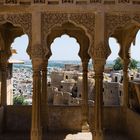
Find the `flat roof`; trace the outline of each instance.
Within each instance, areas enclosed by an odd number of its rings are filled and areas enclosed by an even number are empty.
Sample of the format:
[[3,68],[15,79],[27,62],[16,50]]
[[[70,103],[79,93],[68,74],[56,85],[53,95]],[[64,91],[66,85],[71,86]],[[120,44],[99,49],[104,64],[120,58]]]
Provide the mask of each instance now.
[[24,61],[22,60],[10,59],[9,58],[8,63],[19,64],[24,64]]

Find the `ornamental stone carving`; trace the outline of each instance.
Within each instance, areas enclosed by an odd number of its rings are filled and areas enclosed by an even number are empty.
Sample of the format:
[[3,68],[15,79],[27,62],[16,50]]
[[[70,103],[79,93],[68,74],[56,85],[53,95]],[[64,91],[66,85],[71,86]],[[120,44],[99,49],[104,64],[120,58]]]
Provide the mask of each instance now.
[[106,14],[105,17],[105,23],[106,21],[105,25],[107,34],[108,37],[112,35],[117,27],[122,27],[126,24],[127,24],[131,21],[131,17],[129,15],[125,14],[119,14],[121,15],[116,14],[112,15],[114,14],[110,15],[112,14]]
[[[106,63],[106,59],[94,59],[93,62],[94,66],[94,70],[97,76],[98,74],[102,77],[103,71],[104,71],[104,67]],[[101,74],[102,75],[100,75],[100,74]]]
[[22,28],[23,28],[24,33],[28,34],[28,35],[30,38],[31,40],[32,32],[32,22],[31,24],[32,18],[31,20],[32,16],[30,13],[26,13],[24,14],[12,14],[4,15],[0,15],[0,24],[2,24],[8,22],[12,23],[14,26],[18,26]]
[[4,15],[0,15],[0,23],[4,21],[5,20]]
[[23,28],[24,33],[26,33],[29,37],[29,47],[27,49],[28,54],[30,54],[30,49],[32,42],[31,44],[32,40],[32,22],[31,24],[32,20],[32,15],[29,13],[25,13],[21,14],[12,14],[4,15],[0,15],[0,24],[2,24],[8,22],[12,23],[14,26],[18,26],[22,28]]
[[109,37],[114,33],[115,29],[117,29],[119,27],[123,27],[128,24],[132,22],[130,21],[135,21],[139,23],[140,23],[140,14],[106,14],[105,17],[105,23],[106,21],[105,25],[106,29],[107,37]]
[[45,0],[34,0],[34,3],[45,3]]
[[54,27],[59,26],[61,27],[62,25],[63,24],[67,22],[71,22],[83,28],[84,28],[84,29],[92,39],[93,41],[94,39],[94,35],[95,21],[95,17],[94,13],[50,13],[42,12],[41,17],[41,28],[42,44],[45,44],[44,46],[47,46],[46,43],[46,39],[48,34],[49,34]]
[[5,19],[13,24],[13,25],[22,27],[25,33],[29,35],[30,38],[31,36],[31,32],[32,26],[31,22],[32,18],[31,20],[32,16],[32,15],[28,13],[24,13],[26,14],[9,14],[7,15],[7,19]]
[[88,33],[91,34],[92,37],[94,35],[95,23],[95,15],[91,13],[84,13],[86,14],[81,13],[73,14],[74,13],[71,14],[69,19],[72,21],[73,21],[78,25],[80,25],[86,28]]
[[140,23],[140,14],[136,14],[133,16],[133,20],[139,23]]
[[8,4],[17,4],[17,0],[6,0],[5,3]]
[[111,52],[108,46],[107,48],[104,44],[104,42],[100,42],[95,48],[94,46],[93,54],[93,58],[96,59],[107,59],[107,58],[110,54]]
[[34,44],[36,45],[32,46],[31,51],[31,57],[32,59],[37,58],[42,58],[44,55],[44,50],[41,44]]

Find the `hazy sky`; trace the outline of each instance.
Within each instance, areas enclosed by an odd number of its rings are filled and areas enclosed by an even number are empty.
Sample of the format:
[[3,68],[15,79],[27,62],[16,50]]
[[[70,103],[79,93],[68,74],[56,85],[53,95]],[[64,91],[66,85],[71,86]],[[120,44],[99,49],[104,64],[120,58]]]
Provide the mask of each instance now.
[[[80,60],[79,56],[78,55],[79,49],[79,45],[76,40],[75,38],[71,38],[67,35],[64,35],[60,37],[55,39],[51,46],[52,54],[53,54],[50,59],[51,60]],[[28,36],[26,35],[24,35],[15,39],[11,46],[15,49],[17,50],[17,54],[15,54],[11,57],[14,59],[22,60],[26,60],[30,58],[29,57],[26,52],[26,49],[28,45]],[[131,49],[131,57],[135,59],[140,61],[140,31],[139,31],[136,38],[136,43],[134,47],[132,44]],[[109,41],[109,43],[112,53],[108,58],[108,60],[113,60],[117,58],[118,56],[119,49],[119,45],[114,38],[110,38]]]

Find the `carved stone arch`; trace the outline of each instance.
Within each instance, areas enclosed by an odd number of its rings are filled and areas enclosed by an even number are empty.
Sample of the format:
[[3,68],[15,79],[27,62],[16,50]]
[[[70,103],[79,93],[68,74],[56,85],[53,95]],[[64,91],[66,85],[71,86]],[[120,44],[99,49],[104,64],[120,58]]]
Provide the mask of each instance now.
[[123,26],[131,21],[131,16],[127,14],[115,14],[117,13],[112,14],[106,13],[105,16],[105,28],[106,26],[105,30],[106,28],[105,34],[106,32],[106,37],[109,38],[114,33],[116,29],[120,27],[125,27]]
[[[58,31],[55,32],[54,30],[59,28],[62,28],[63,24],[61,27],[59,26],[57,26],[52,29],[50,35],[49,33],[46,39],[47,45],[48,51],[49,49],[49,55],[52,55],[51,49],[51,45],[54,41],[55,38],[60,37],[65,34],[66,34],[70,37],[71,37],[75,38],[77,42],[81,45],[80,38],[76,35],[67,31],[66,32],[67,28],[66,30],[64,29],[65,30],[62,29]],[[47,54],[48,52],[46,52],[46,56]],[[52,35],[53,33],[53,37]]]
[[[79,43],[80,47],[78,54],[81,59],[82,59],[86,58],[84,57],[89,58],[88,52],[89,46],[89,42],[90,42],[88,37],[86,35],[84,30],[79,27],[76,27],[73,23],[69,22],[65,23],[60,26],[56,26],[52,29],[50,34],[47,36],[46,41],[48,46],[46,47],[48,48],[46,52],[47,52],[46,55],[47,56],[52,54],[51,51],[50,47],[53,42],[55,38],[60,37],[64,34],[66,34],[70,36],[70,37],[74,37],[78,43]],[[85,53],[86,52],[88,53]]]
[[106,29],[105,27],[106,32],[105,30],[106,38],[107,38],[111,37],[117,29],[118,28],[122,28],[131,23],[137,24],[137,26],[140,26],[140,14],[122,14],[124,13],[120,14],[122,13],[118,14],[114,13],[115,14],[111,13],[113,14],[106,13],[105,16],[105,25]]
[[30,55],[31,55],[30,50],[31,50],[32,38],[32,23],[31,25],[32,19],[32,15],[29,13],[25,13],[21,14],[6,14],[0,15],[0,24],[3,24],[7,22],[11,23],[13,26],[22,28],[23,32],[24,33],[28,35],[29,39],[29,44],[27,49],[27,53]]
[[[61,27],[62,25],[63,24],[68,22],[72,23],[77,27],[79,27],[83,29],[88,37],[89,37],[90,42],[90,46],[92,46],[91,43],[92,45],[94,41],[94,37],[95,21],[95,17],[94,13],[51,13],[53,12],[49,13],[43,12],[41,14],[41,30],[42,44],[45,46],[47,46],[46,41],[47,36],[50,34],[52,29],[56,26],[57,26]],[[48,52],[50,51],[46,49],[48,48],[44,48],[46,52]]]
[[[122,57],[129,57],[128,54],[129,53],[125,53],[128,52],[130,47],[129,44],[131,44],[131,43],[135,37],[138,30],[139,27],[140,29],[140,15],[136,14],[135,16],[135,14],[131,15],[126,14],[112,15],[106,14],[106,37],[108,41],[109,37],[115,37],[117,41],[120,45],[120,49],[119,56]],[[122,39],[121,35],[116,35],[122,32],[122,36],[124,37],[125,36],[125,32],[126,32],[127,37],[128,35],[127,31],[124,30],[128,28],[131,28],[132,31],[131,36],[128,42],[124,44],[124,42],[122,45]],[[125,56],[126,54],[128,55],[126,56]]]

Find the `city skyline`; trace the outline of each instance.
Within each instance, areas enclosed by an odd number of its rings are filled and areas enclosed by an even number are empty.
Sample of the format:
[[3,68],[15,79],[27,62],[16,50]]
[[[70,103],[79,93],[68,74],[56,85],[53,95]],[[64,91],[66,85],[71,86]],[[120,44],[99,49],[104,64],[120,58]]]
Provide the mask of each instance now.
[[[80,60],[80,58],[78,55],[78,54],[80,47],[76,39],[64,34],[60,37],[56,38],[51,45],[51,46],[52,55],[49,60]],[[10,58],[14,59],[23,60],[28,60],[30,59],[28,53],[27,55],[26,51],[28,44],[28,37],[25,33],[25,35],[22,35],[22,36],[15,39],[11,46],[14,50],[15,48],[17,52],[17,54],[15,54]],[[131,58],[135,59],[138,61],[140,61],[140,29],[139,32],[137,34],[135,42],[135,45],[132,44],[131,47]],[[108,59],[106,60],[111,61],[115,60],[118,56],[119,49],[119,45],[116,40],[115,38],[110,38],[109,41],[109,45],[112,53],[111,54],[108,58]]]

